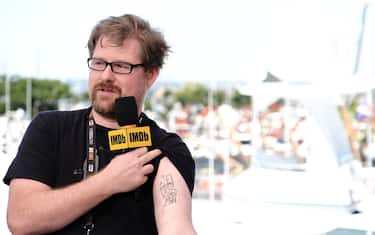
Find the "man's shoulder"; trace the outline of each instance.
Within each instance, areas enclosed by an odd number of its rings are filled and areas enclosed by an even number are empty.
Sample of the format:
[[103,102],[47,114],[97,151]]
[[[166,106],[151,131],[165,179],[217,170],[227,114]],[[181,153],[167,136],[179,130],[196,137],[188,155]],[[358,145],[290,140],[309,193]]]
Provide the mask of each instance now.
[[58,127],[72,129],[82,125],[84,122],[90,111],[90,108],[85,108],[87,109],[83,109],[68,111],[54,110],[39,112],[33,120],[31,124],[35,126],[37,126],[47,128],[56,128]]
[[77,119],[88,116],[89,112],[90,112],[90,108],[84,108],[86,109],[72,110],[52,110],[39,112],[36,117],[36,118],[49,119],[55,119],[53,120],[60,119],[64,119],[68,118],[73,119]]
[[146,114],[142,113],[142,122],[141,120],[142,125],[150,126],[153,136],[159,140],[171,139],[175,139],[177,141],[181,141],[181,138],[175,133],[169,131],[159,126],[156,121],[148,117]]

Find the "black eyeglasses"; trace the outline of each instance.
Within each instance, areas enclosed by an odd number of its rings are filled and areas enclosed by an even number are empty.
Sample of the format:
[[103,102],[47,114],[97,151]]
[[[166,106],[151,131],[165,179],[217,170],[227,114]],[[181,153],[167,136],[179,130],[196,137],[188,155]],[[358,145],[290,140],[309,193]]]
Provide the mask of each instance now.
[[122,74],[130,74],[134,68],[141,66],[144,66],[144,64],[131,64],[127,62],[108,62],[104,60],[95,58],[88,58],[87,60],[88,66],[90,69],[98,71],[104,71],[107,67],[109,64],[111,68],[111,70],[113,73]]

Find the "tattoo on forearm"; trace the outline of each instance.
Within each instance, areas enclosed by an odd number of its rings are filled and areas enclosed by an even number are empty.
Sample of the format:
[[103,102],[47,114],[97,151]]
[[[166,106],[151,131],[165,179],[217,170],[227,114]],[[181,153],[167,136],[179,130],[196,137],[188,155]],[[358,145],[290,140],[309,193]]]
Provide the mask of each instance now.
[[174,184],[172,175],[163,175],[161,176],[160,185],[159,183],[160,187],[161,196],[163,201],[163,205],[166,206],[176,203],[177,190],[176,189]]

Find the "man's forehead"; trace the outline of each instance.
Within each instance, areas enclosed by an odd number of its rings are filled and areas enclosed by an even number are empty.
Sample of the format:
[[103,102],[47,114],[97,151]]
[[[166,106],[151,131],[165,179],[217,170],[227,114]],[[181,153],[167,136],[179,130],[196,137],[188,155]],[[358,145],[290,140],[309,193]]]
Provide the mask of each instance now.
[[99,37],[98,44],[101,47],[105,47],[109,46],[114,47],[121,46],[123,44],[124,40],[121,40],[121,41],[117,38],[116,40],[116,38],[104,35],[103,35]]
[[[140,63],[140,61],[138,61],[142,56],[142,49],[140,43],[134,38],[127,38],[121,41],[108,36],[103,36],[99,37],[98,42],[95,47],[93,55],[94,54],[97,56],[103,56],[103,52],[104,53],[108,55],[107,53],[113,53],[114,51],[112,50],[105,52],[108,49],[112,49],[110,48],[116,49],[116,53],[122,54],[120,55],[125,57],[123,58],[117,58],[117,60],[121,60],[130,61],[133,63]],[[116,56],[112,54],[111,56]]]

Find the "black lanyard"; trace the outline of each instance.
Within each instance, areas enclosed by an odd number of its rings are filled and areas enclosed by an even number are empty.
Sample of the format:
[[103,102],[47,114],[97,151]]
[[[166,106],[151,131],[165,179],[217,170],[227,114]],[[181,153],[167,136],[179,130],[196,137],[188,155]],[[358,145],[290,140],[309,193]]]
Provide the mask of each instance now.
[[[95,144],[96,144],[96,133],[95,129],[96,125],[93,116],[92,111],[91,111],[88,118],[87,133],[87,155],[83,167],[84,178],[87,178],[98,172],[99,159]],[[86,232],[86,235],[89,235],[94,228],[93,214],[91,210],[86,216],[86,220],[84,225],[83,228]]]

